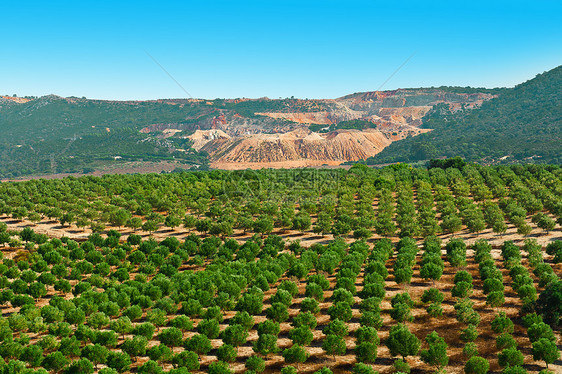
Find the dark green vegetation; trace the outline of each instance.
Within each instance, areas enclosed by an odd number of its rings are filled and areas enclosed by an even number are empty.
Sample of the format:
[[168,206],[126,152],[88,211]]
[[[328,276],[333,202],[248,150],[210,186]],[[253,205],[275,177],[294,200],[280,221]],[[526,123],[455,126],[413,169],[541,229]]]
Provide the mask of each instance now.
[[[508,229],[520,240],[534,229],[536,238],[559,236],[562,210],[562,167],[537,165],[484,167],[469,164],[461,168],[412,169],[403,164],[378,170],[359,165],[347,170],[288,170],[187,172],[167,175],[117,175],[0,184],[0,211],[4,221],[28,220],[31,224],[22,230],[12,230],[0,222],[0,242],[3,246],[0,268],[0,373],[108,373],[121,372],[178,374],[189,372],[230,373],[233,369],[292,373],[302,371],[371,373],[388,371],[430,373],[444,368],[471,373],[485,373],[490,369],[503,374],[535,372],[547,366],[559,369],[558,339],[560,328],[562,241],[551,240],[543,248],[534,237],[516,241],[506,240],[494,249],[482,235],[498,240]],[[53,220],[68,228],[69,236],[87,225],[100,232],[89,235],[87,240],[58,239],[34,232],[34,222]],[[445,242],[437,235],[452,232],[456,237]]]
[[324,125],[315,124],[309,126],[309,130],[317,132],[328,132],[337,130],[348,129],[364,130],[370,128],[375,128],[378,126],[370,121],[360,120],[352,120],[348,121],[343,121],[336,124],[328,126]]
[[[230,121],[235,114],[258,121],[254,113],[262,111],[306,111],[323,109],[319,102],[292,99],[276,100],[261,99],[257,100],[218,100],[211,101],[189,100],[170,100],[135,102],[119,102],[73,98],[63,98],[51,95],[20,104],[0,105],[0,127],[4,131],[0,144],[0,177],[14,177],[26,175],[59,172],[82,172],[108,163],[118,156],[120,161],[140,160],[145,161],[176,160],[189,165],[207,165],[207,155],[193,151],[188,140],[181,138],[199,128],[208,128],[214,117],[226,116]],[[185,131],[165,139],[159,135],[167,127],[180,128]],[[265,125],[285,122],[264,119]],[[147,128],[153,133],[140,133],[142,128]]]
[[[371,228],[379,235],[389,237],[393,235],[423,237],[434,234],[459,232],[465,227],[469,232],[478,233],[488,228],[502,235],[511,223],[523,234],[528,235],[533,228],[529,221],[545,232],[552,231],[561,220],[562,170],[559,166],[544,166],[482,167],[475,164],[465,165],[462,169],[452,168],[413,169],[407,165],[401,164],[382,169],[373,169],[358,164],[349,170],[282,170],[187,172],[163,176],[151,174],[128,176],[109,175],[102,177],[67,178],[60,180],[37,180],[19,183],[0,184],[0,212],[16,219],[26,218],[34,222],[44,218],[103,231],[106,225],[137,229],[144,225],[145,231],[157,231],[161,224],[173,228],[183,224],[200,232],[218,232],[228,236],[236,228],[265,235],[275,228],[284,229],[292,228],[301,232],[312,230],[319,234],[345,235],[353,231],[356,238],[369,238]],[[413,202],[412,185],[416,186],[418,205]],[[376,211],[371,207],[374,197],[379,201]],[[433,208],[437,201],[437,213]],[[356,207],[355,198],[360,200]]]
[[292,98],[273,100],[265,99],[249,100],[232,100],[216,99],[212,101],[212,105],[219,109],[225,109],[233,111],[244,117],[255,118],[263,118],[255,113],[272,112],[300,112],[323,111],[326,107],[321,101],[313,100],[301,100]]
[[504,162],[511,163],[523,161],[541,163],[562,163],[562,67],[557,67],[511,89],[506,89],[496,98],[484,103],[480,109],[451,113],[448,107],[444,105],[435,106],[424,118],[424,127],[434,129],[431,132],[401,141],[393,143],[378,155],[366,161],[370,163],[409,162],[434,158],[460,156],[470,161],[486,163]]
[[455,168],[460,169],[464,168],[467,164],[465,160],[458,156],[454,157],[445,159],[431,159],[427,165],[428,169],[437,168],[445,169],[450,168]]
[[83,99],[66,99],[54,96],[46,96],[26,103],[5,107],[0,110],[0,124],[5,134],[0,141],[0,176],[7,177],[56,172],[82,172],[119,157],[123,160],[169,160],[176,159],[189,164],[206,164],[206,157],[190,149],[189,144],[185,147],[189,152],[177,151],[184,146],[174,139],[161,139],[138,132],[142,128],[152,124],[185,121],[188,116],[197,114],[201,111],[188,103],[184,106],[153,102],[140,102],[136,103],[100,101]]

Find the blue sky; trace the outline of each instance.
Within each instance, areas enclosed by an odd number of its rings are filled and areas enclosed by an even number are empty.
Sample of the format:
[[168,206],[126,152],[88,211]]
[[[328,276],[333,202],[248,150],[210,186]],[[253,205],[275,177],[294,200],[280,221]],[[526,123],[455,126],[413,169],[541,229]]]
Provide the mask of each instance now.
[[0,94],[81,96],[106,99],[141,99],[183,97],[188,96],[147,54],[152,55],[193,97],[204,98],[268,97],[333,98],[355,92],[375,90],[410,56],[414,56],[381,89],[449,85],[484,87],[512,86],[562,64],[562,4],[558,1],[517,2],[511,1],[430,2],[426,1],[235,1],[53,1],[4,2],[0,11],[0,24],[4,30],[0,45]]

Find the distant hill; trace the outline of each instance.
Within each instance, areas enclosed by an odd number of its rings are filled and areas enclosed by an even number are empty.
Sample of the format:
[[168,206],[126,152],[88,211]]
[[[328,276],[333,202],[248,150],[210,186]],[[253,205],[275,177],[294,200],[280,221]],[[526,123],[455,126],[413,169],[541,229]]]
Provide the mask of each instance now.
[[483,103],[480,109],[469,111],[451,111],[448,105],[436,105],[425,116],[421,127],[434,129],[433,131],[393,143],[378,154],[366,161],[372,164],[394,162],[412,162],[434,158],[460,156],[468,160],[483,163],[504,163],[521,162],[562,163],[562,66],[541,74],[511,89],[505,89],[498,97]]
[[31,100],[20,100],[16,98],[4,97],[0,99],[0,126],[3,135],[0,139],[0,177],[6,178],[37,174],[87,172],[105,165],[128,161],[178,161],[187,165],[205,166],[209,163],[207,155],[194,150],[186,136],[200,128],[206,129],[229,123],[236,123],[239,131],[257,132],[274,130],[276,126],[283,125],[287,122],[254,115],[254,111],[273,109],[280,110],[293,107],[304,112],[309,103],[298,105],[296,100],[289,100],[293,105],[287,104],[285,100],[215,100],[211,101],[182,99],[143,101],[110,101],[71,97],[65,98],[54,95],[49,95]]
[[37,98],[0,97],[0,178],[59,173],[88,173],[98,169],[123,165],[129,162],[142,163],[158,163],[164,161],[186,168],[231,168],[294,167],[332,165],[363,160],[370,164],[422,161],[433,158],[458,156],[481,163],[538,162],[562,162],[562,66],[515,87],[494,89],[459,87],[416,88],[355,93],[336,99],[305,100],[292,98],[280,99],[169,99],[142,101],[112,101],[50,95]]
[[[356,161],[376,154],[393,141],[415,136],[429,130],[420,128],[423,118],[435,105],[446,104],[453,110],[476,108],[502,91],[496,90],[450,87],[440,87],[357,93],[337,99],[305,100],[291,98],[275,100],[266,98],[252,99],[170,99],[143,101],[112,101],[50,95],[38,98],[22,99],[8,96],[0,98],[0,178],[57,173],[87,173],[100,168],[122,164],[129,161],[150,163],[171,160],[186,167],[205,167],[254,168],[283,166],[284,157],[295,166],[321,165],[325,163],[335,165],[345,161]],[[229,140],[206,135],[196,139],[198,146],[193,148],[192,134],[198,131],[220,131],[228,135]],[[368,130],[369,134],[348,129]],[[314,131],[311,135],[303,135],[307,131]],[[316,132],[326,133],[316,136]]]
[[117,102],[71,98],[64,98],[53,95],[49,95],[19,104],[0,105],[0,125],[3,135],[0,139],[0,176],[5,177],[61,172],[82,172],[99,166],[117,158],[133,160],[144,159],[150,160],[179,159],[195,163],[206,162],[206,157],[193,152],[189,153],[176,151],[180,144],[175,145],[170,141],[144,135],[139,132],[141,127],[161,121],[169,122],[183,120],[191,113],[199,113],[188,105],[182,108],[178,105],[169,105],[157,102]]

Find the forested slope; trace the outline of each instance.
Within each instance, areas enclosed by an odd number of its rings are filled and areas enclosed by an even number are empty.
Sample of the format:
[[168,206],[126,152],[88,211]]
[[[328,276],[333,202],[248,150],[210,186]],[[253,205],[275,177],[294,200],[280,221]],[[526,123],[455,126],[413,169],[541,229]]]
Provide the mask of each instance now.
[[452,114],[444,105],[435,107],[424,119],[423,127],[434,129],[432,132],[394,143],[378,155],[367,161],[371,163],[377,163],[403,161],[416,161],[445,156],[460,156],[472,161],[487,162],[511,162],[524,160],[538,162],[562,162],[562,67],[557,67],[511,89],[506,90],[496,98],[483,103],[480,109],[467,112],[461,111]]
[[189,116],[199,116],[205,113],[199,107],[191,105],[170,105],[160,102],[117,102],[71,98],[64,98],[53,95],[48,95],[22,104],[0,107],[0,127],[4,133],[0,143],[0,176],[6,177],[57,172],[81,172],[95,167],[116,157],[127,160],[154,160],[177,159],[190,163],[205,163],[207,158],[194,152],[177,152],[182,145],[172,140],[159,139],[139,132],[142,127],[156,123],[165,123],[185,121]]

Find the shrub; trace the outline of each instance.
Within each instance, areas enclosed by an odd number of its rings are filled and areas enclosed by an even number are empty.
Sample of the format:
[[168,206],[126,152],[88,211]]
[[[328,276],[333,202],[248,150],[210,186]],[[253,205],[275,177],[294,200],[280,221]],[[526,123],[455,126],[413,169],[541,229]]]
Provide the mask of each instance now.
[[405,361],[401,360],[396,360],[394,363],[394,367],[397,373],[406,373],[406,374],[410,373],[410,368],[409,364]]
[[279,323],[269,320],[267,320],[257,325],[257,329],[258,335],[266,334],[277,335],[278,335],[280,331],[280,327]]
[[353,374],[376,374],[376,373],[372,367],[362,363],[360,362],[356,364],[355,365],[353,369]]
[[312,332],[308,326],[302,326],[300,327],[296,327],[289,331],[289,337],[293,342],[294,344],[301,345],[308,345],[312,342],[313,338],[313,336]]
[[163,373],[163,369],[158,365],[158,363],[152,360],[148,360],[148,361],[143,364],[143,365],[139,367],[137,372],[140,374],[159,374]]
[[523,363],[523,356],[521,352],[514,347],[510,348],[507,348],[498,354],[498,362],[501,367],[512,366],[521,366]]
[[185,348],[199,354],[206,354],[211,351],[212,347],[210,340],[204,335],[198,334],[195,335],[184,343]]
[[218,348],[217,353],[217,358],[222,361],[229,362],[233,362],[236,360],[237,354],[237,350],[231,345],[227,344],[223,344],[222,346]]
[[309,312],[313,314],[316,314],[320,312],[319,304],[317,300],[310,298],[306,297],[301,303],[301,312]]
[[510,333],[505,332],[496,337],[496,346],[498,350],[504,350],[502,349],[517,347],[517,343],[513,337]]
[[173,356],[171,362],[176,367],[182,367],[192,371],[199,370],[200,367],[198,355],[194,352],[186,350]]
[[478,332],[476,326],[470,324],[461,332],[460,339],[464,342],[471,342],[475,341],[478,336]]
[[367,326],[361,326],[355,333],[357,344],[359,344],[363,342],[369,342],[378,345],[380,342],[377,331],[375,328]]
[[336,303],[329,307],[327,311],[327,312],[332,320],[337,319],[339,319],[343,321],[348,321],[350,320],[352,316],[352,312],[351,307],[348,303],[344,302],[336,302]]
[[377,356],[377,345],[374,343],[364,341],[355,346],[355,354],[358,362],[374,363]]
[[334,335],[342,337],[344,337],[348,335],[348,327],[346,323],[338,319],[332,320],[329,324],[324,327],[323,332],[326,335]]
[[248,331],[241,325],[236,325],[236,324],[227,327],[222,333],[222,338],[224,343],[229,344],[235,346],[239,346],[247,342],[248,335]]
[[317,320],[315,316],[310,312],[301,312],[293,318],[292,324],[295,328],[296,327],[306,326],[312,329],[316,328],[317,324]]
[[278,351],[277,344],[277,336],[270,334],[261,334],[256,342],[253,347],[254,351],[263,355],[267,355],[271,353],[275,353]]
[[489,370],[489,362],[485,359],[481,357],[477,356],[473,356],[467,361],[465,365],[464,370],[466,374],[486,374]]
[[422,351],[420,355],[422,360],[427,363],[438,368],[444,367],[448,364],[449,360],[447,353],[447,345],[444,340],[434,331],[427,335],[425,339],[429,346],[429,349]]
[[425,290],[420,300],[424,303],[440,303],[443,301],[444,297],[443,293],[438,289],[436,288],[430,288]]
[[265,362],[262,357],[256,356],[250,356],[246,361],[245,365],[246,369],[251,370],[252,370],[257,373],[262,373],[265,369]]
[[283,322],[287,320],[289,317],[289,315],[287,307],[285,304],[278,302],[273,302],[270,308],[266,309],[266,313],[267,317],[271,319],[279,322]]
[[392,327],[390,331],[388,339],[386,340],[386,344],[389,349],[392,356],[400,355],[404,358],[411,355],[415,355],[418,353],[420,346],[420,342],[415,335],[410,332],[406,326],[402,324],[399,324]]
[[220,331],[220,327],[218,321],[213,319],[214,320],[204,320],[200,321],[197,327],[197,330],[199,333],[204,335],[211,339],[217,338],[219,335]]
[[287,364],[296,363],[298,364],[306,362],[309,356],[304,348],[297,344],[295,344],[289,348],[284,350],[282,354],[284,359]]
[[503,332],[513,333],[514,327],[514,325],[510,318],[507,317],[505,312],[499,312],[491,323],[492,329],[496,334],[505,333]]
[[474,342],[470,342],[466,344],[465,345],[463,349],[463,354],[469,359],[473,357],[478,355],[478,352],[476,344]]

